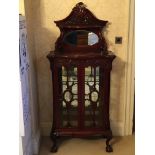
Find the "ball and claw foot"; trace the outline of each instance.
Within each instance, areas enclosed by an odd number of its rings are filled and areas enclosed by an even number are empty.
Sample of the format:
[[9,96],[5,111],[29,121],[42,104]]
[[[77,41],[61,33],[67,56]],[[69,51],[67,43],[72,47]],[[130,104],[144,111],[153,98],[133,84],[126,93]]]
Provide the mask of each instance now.
[[51,151],[49,151],[53,153],[57,152],[58,148],[56,145],[54,145],[51,147]]
[[107,145],[109,146],[106,146],[106,152],[113,152],[112,146],[111,145]]

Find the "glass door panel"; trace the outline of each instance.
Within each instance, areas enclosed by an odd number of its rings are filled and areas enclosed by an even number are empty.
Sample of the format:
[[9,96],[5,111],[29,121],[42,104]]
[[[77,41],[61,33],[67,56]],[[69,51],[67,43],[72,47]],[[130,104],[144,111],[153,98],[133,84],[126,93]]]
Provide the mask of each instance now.
[[100,88],[100,67],[92,67],[90,66],[85,68],[85,102],[84,100],[85,108],[85,127],[100,127],[102,126],[103,110],[103,101],[101,101]]
[[65,127],[70,128],[79,126],[78,125],[78,88],[77,83],[78,85],[77,76],[77,67],[72,66],[70,67],[66,67],[62,66],[60,69],[60,72],[59,77],[60,77],[59,81],[60,89],[59,100],[61,111],[60,125],[61,127]]

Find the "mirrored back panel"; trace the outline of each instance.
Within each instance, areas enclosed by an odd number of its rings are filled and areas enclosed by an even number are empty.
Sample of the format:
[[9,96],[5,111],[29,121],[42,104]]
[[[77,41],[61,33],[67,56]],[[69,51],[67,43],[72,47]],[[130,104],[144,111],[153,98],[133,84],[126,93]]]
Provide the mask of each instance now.
[[97,44],[99,40],[98,36],[94,33],[90,31],[82,30],[74,30],[76,31],[72,31],[66,34],[64,38],[64,42],[70,45],[79,46],[89,46]]

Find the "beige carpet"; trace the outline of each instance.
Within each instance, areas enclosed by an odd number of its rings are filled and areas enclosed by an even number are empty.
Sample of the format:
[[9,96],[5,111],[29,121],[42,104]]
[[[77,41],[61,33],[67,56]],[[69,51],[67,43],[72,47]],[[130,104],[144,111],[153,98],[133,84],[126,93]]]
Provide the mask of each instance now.
[[[58,155],[109,155],[107,154],[114,155],[134,155],[135,153],[135,137],[133,136],[128,136],[124,137],[115,137],[111,142],[114,151],[111,153],[107,153],[105,150],[105,139],[87,139],[69,138],[61,140],[60,146],[57,153],[53,153],[53,154]],[[39,155],[52,155],[52,153],[50,153],[50,149],[52,142],[51,142],[49,137],[43,137],[41,142],[40,153]]]

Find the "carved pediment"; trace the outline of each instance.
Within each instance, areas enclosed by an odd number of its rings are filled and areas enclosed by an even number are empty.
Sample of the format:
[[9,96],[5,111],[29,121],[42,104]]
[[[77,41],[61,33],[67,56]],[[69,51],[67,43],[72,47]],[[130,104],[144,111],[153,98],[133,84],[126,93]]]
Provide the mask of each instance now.
[[90,27],[101,27],[101,28],[105,26],[108,21],[100,20],[95,17],[86,7],[81,1],[80,3],[76,4],[76,5],[72,10],[72,11],[69,15],[69,16],[62,20],[56,21],[55,20],[56,25],[60,28],[66,27],[70,28],[73,27],[71,28],[87,27],[87,28]]

